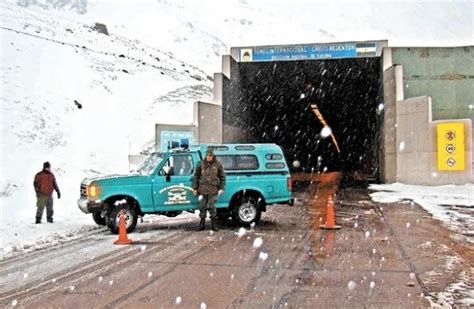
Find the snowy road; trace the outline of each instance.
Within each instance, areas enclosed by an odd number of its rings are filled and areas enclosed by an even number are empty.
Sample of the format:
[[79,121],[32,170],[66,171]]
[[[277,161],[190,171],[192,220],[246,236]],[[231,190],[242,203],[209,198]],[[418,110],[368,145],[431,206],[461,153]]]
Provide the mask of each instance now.
[[372,202],[364,190],[349,189],[338,193],[337,222],[343,226],[342,230],[327,232],[317,228],[325,216],[326,196],[335,190],[329,184],[300,190],[297,194],[299,203],[294,207],[272,206],[255,229],[241,229],[231,226],[223,226],[219,232],[196,232],[197,218],[191,218],[147,223],[128,236],[137,242],[131,246],[115,246],[111,244],[116,237],[107,232],[92,234],[81,241],[75,241],[56,248],[34,252],[0,263],[0,305],[24,307],[82,307],[103,308],[136,306],[145,307],[221,308],[226,307],[246,308],[251,307],[302,307],[390,306],[415,307],[428,306],[431,302],[441,304],[465,304],[470,301],[469,292],[472,288],[472,247],[449,237],[452,232],[444,228],[419,207],[412,207],[403,203],[396,207],[382,207]]

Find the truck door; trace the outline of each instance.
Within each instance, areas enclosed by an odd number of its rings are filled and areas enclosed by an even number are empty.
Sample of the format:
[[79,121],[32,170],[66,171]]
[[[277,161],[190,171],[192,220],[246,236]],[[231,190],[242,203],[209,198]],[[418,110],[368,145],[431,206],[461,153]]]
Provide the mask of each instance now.
[[192,190],[192,179],[197,163],[197,153],[171,153],[160,170],[156,175],[153,182],[153,195],[155,211],[160,211],[158,212],[185,210],[198,208],[198,202],[197,197],[194,196]]

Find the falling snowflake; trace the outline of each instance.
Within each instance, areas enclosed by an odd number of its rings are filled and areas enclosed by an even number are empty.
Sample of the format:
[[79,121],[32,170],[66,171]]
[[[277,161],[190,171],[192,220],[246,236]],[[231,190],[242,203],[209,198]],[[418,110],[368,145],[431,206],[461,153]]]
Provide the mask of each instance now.
[[382,103],[381,102],[378,106],[378,112],[380,113],[384,108],[384,104]]
[[352,280],[348,282],[347,287],[350,291],[352,291],[356,288],[356,284],[357,285],[355,281]]
[[258,237],[254,240],[253,244],[253,248],[259,248],[263,243],[263,242],[262,238]]
[[370,231],[366,231],[365,236],[366,239],[370,237]]
[[264,261],[268,258],[268,253],[262,252],[260,252],[259,256],[259,260],[260,258],[263,262]]
[[401,143],[400,141],[399,148],[402,152],[403,151],[405,147],[405,143],[403,140]]
[[175,303],[178,304],[180,304],[182,300],[182,299],[179,295],[176,299]]
[[370,283],[370,287],[372,290],[375,286],[375,284],[372,280]]
[[17,300],[15,300],[17,299],[13,300],[11,306],[14,307],[17,305]]
[[207,307],[208,306],[204,303],[201,303],[200,308],[202,309],[206,309]]
[[238,232],[238,236],[239,238],[245,235],[246,233],[246,229],[242,227],[241,227]]
[[148,277],[152,277],[153,273],[151,272],[149,272],[148,275]]

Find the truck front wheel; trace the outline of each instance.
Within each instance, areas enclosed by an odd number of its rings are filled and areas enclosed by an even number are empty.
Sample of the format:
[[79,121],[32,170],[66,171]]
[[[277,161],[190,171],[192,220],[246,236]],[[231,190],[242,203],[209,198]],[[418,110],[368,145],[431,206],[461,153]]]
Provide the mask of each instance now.
[[106,219],[104,215],[103,215],[101,211],[100,211],[92,214],[92,217],[95,223],[99,225],[104,226],[106,225]]
[[112,233],[117,234],[119,233],[120,211],[123,210],[125,217],[125,224],[127,233],[132,233],[135,228],[138,220],[138,216],[133,208],[131,208],[126,204],[122,204],[115,207],[110,211],[109,218],[108,223],[107,221],[108,226]]

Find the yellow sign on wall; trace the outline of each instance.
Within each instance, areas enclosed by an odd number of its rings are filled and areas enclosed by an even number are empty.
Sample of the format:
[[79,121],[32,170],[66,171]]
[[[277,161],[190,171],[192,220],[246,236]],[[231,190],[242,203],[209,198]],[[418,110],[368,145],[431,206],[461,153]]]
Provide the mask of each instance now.
[[443,123],[437,124],[437,147],[438,169],[441,171],[459,171],[465,169],[465,154],[464,147],[465,149],[464,132],[464,123],[458,122],[453,122],[449,123]]

